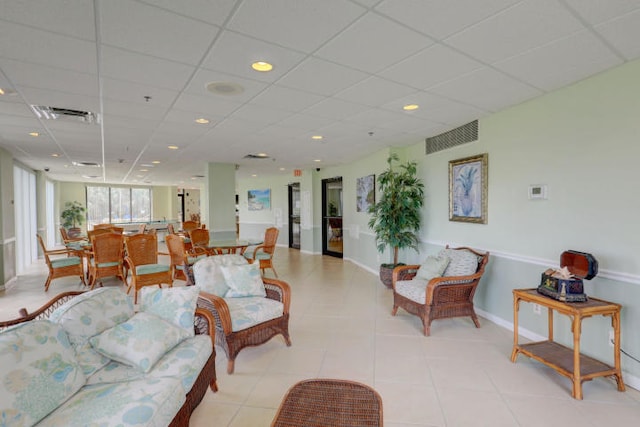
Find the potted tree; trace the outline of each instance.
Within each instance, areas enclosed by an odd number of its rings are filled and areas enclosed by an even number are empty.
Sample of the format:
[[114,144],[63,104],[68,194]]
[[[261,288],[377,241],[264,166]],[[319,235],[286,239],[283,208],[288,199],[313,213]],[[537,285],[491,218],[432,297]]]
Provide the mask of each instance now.
[[69,237],[74,237],[78,236],[81,232],[79,227],[85,219],[85,210],[84,206],[77,201],[67,202],[66,201],[64,210],[61,213],[62,225],[67,231]]
[[421,221],[420,212],[423,205],[424,184],[417,176],[416,162],[411,161],[393,166],[399,159],[397,154],[393,153],[387,158],[388,168],[378,177],[380,196],[379,201],[369,207],[370,219],[368,224],[375,234],[378,251],[382,253],[388,245],[393,251],[393,264],[383,263],[380,267],[380,280],[388,287],[392,287],[392,271],[398,265],[404,265],[398,261],[399,249],[411,248],[418,251],[418,233]]

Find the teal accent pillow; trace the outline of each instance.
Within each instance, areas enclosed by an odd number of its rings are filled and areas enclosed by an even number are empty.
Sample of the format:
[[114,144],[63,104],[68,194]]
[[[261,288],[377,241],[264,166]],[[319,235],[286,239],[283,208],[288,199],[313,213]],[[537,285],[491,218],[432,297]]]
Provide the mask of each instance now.
[[450,260],[447,256],[428,256],[426,260],[422,263],[417,272],[415,277],[430,280],[436,277],[441,277],[443,273],[449,264]]
[[229,289],[225,296],[226,298],[255,296],[260,297],[265,297],[266,293],[260,272],[258,264],[247,264],[245,265],[238,265],[222,266],[221,270]]
[[190,336],[194,336],[194,315],[199,291],[196,287],[190,286],[188,287],[176,287],[165,289],[160,289],[153,287],[145,287],[140,290],[140,311],[150,313],[160,317],[169,322],[186,330]]
[[139,312],[127,321],[105,331],[89,340],[93,348],[100,353],[111,359],[124,364],[135,367],[146,373],[150,371],[156,362],[166,353],[189,336],[187,331],[155,315],[144,312]]

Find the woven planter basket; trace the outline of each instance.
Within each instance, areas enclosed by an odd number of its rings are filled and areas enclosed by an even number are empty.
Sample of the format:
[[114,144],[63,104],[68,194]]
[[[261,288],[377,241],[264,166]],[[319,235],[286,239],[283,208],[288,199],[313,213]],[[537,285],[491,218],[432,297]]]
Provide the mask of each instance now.
[[381,281],[388,289],[393,287],[392,283],[392,279],[393,271],[395,267],[400,265],[404,265],[402,262],[396,265],[392,264],[380,264],[379,276]]

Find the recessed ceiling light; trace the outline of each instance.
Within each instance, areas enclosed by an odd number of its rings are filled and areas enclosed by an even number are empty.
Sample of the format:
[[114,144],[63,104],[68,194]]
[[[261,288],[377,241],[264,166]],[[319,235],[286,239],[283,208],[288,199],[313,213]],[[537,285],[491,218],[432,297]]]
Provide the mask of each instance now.
[[177,150],[179,147],[174,145],[170,145],[166,148],[173,150]]
[[88,179],[95,179],[100,177],[97,175],[82,175],[83,178]]
[[321,135],[313,135],[311,138],[314,140],[322,140],[323,138],[323,136]]
[[419,105],[415,104],[408,104],[403,106],[403,110],[407,111],[411,111],[415,110],[419,108]]
[[1,87],[0,89],[0,95],[4,95],[5,93],[5,92]]
[[37,132],[30,132],[29,135],[33,137],[38,137],[40,134]]
[[158,160],[154,160],[153,159],[152,164],[159,164],[162,163]]
[[59,154],[58,153],[54,153],[50,155],[53,157],[59,157]]
[[139,178],[143,178],[145,176],[143,175],[135,175]]
[[140,172],[148,172],[148,169],[140,169]]
[[211,121],[205,118],[197,118],[199,119],[195,119],[195,122],[199,124],[207,124]]
[[251,67],[255,70],[261,72],[267,72],[272,70],[273,69],[273,65],[267,62],[262,61],[258,61],[253,63],[252,63]]
[[257,177],[257,174],[253,174],[250,176],[254,177]]
[[314,159],[314,162],[321,162],[321,159]]
[[5,95],[15,95],[16,93],[14,90],[6,88],[0,88],[0,96]]
[[284,171],[287,170],[283,167],[279,168],[280,171]]
[[152,168],[155,166],[151,164],[140,164],[140,167],[146,168],[150,168],[148,167]]

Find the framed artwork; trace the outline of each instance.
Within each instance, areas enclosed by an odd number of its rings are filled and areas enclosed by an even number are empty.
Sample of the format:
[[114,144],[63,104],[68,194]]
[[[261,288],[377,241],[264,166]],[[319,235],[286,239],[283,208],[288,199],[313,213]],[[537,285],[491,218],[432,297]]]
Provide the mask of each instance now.
[[369,207],[375,203],[375,176],[374,174],[363,177],[357,179],[356,198],[357,212],[368,212]]
[[449,161],[449,221],[455,221],[486,224],[487,220],[488,178],[488,153],[478,155]]
[[271,210],[270,195],[270,189],[265,189],[261,190],[248,190],[248,210],[252,211]]

